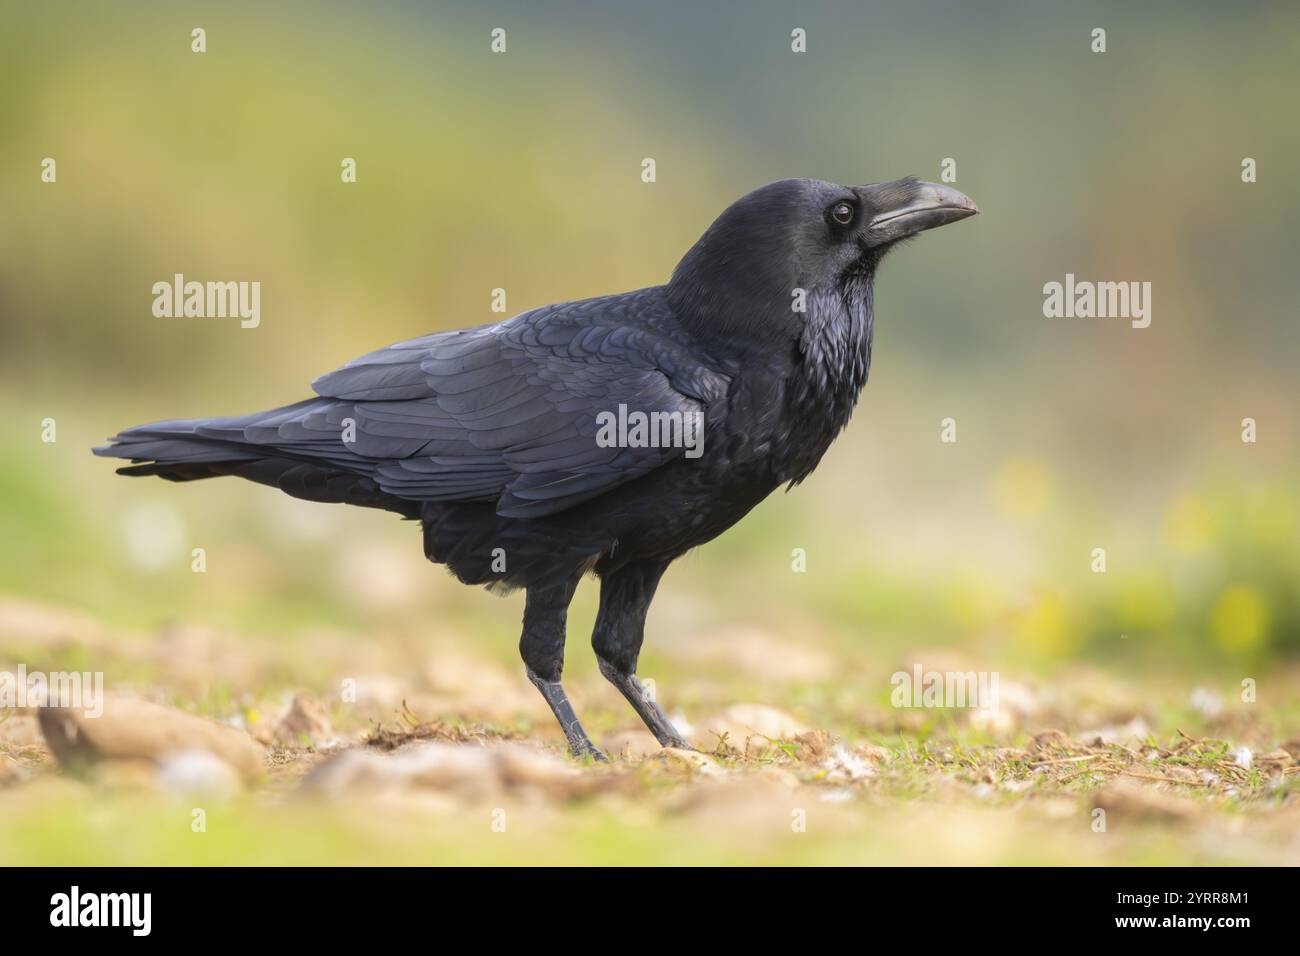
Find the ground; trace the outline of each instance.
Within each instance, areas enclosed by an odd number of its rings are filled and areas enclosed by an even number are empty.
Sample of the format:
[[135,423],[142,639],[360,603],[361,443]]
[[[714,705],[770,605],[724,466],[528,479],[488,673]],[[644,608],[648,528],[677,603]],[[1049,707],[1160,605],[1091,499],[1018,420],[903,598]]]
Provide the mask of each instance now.
[[[872,679],[817,645],[797,645],[764,630],[719,632],[712,644],[682,644],[652,657],[659,696],[699,750],[662,752],[592,667],[579,667],[569,682],[578,711],[613,758],[607,766],[574,761],[534,689],[505,659],[455,640],[376,639],[342,632],[273,640],[176,625],[153,633],[122,633],[82,614],[23,599],[0,601],[2,645],[31,669],[103,668],[112,694],[100,724],[85,722],[88,763],[65,769],[53,755],[33,709],[10,710],[0,725],[0,864],[826,863],[831,864],[1286,864],[1300,860],[1300,727],[1294,709],[1261,705],[1209,687],[1153,689],[1148,679],[1126,681],[1086,667],[1021,681],[1003,673],[998,712],[893,707]],[[150,753],[134,734],[188,733],[181,712],[230,726],[260,765],[245,778],[222,763]],[[960,659],[934,651],[927,666],[960,666]],[[160,705],[142,713],[121,700]]]

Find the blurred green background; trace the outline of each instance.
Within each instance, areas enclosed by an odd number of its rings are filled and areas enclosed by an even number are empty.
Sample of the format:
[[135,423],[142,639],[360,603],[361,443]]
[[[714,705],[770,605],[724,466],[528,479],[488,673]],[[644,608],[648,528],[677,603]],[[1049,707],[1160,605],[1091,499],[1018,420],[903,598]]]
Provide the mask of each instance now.
[[[475,634],[483,651],[511,661],[521,603],[465,590],[423,561],[417,529],[386,515],[297,502],[233,479],[182,486],[120,479],[88,449],[121,427],[160,418],[239,413],[305,398],[312,378],[367,350],[424,332],[492,322],[491,289],[506,288],[510,314],[541,304],[660,283],[707,224],[733,199],[767,180],[801,175],[857,184],[913,174],[935,180],[948,156],[983,217],[927,236],[887,261],[877,284],[876,366],[854,421],[812,478],[670,570],[650,622],[647,658],[656,666],[656,640],[703,641],[720,627],[754,625],[890,672],[913,646],[954,648],[990,667],[1046,673],[1080,660],[1119,672],[1217,676],[1224,690],[1300,655],[1300,547],[1295,226],[1300,208],[1294,99],[1300,11],[1295,5],[961,3],[612,5],[574,4],[7,4],[0,39],[0,372],[0,592],[85,610],[118,626],[151,630],[180,618],[243,634]],[[1142,331],[1121,320],[1046,320],[1042,285],[1065,276],[1153,283],[1153,324]],[[179,271],[189,278],[262,282],[262,323],[153,317],[151,285]],[[570,671],[594,671],[581,635],[593,616],[594,588],[583,587],[574,616]],[[491,28],[507,29],[507,54],[489,52]],[[1108,53],[1090,53],[1089,31],[1108,30]],[[1259,182],[1241,183],[1241,158],[1258,160]],[[807,29],[808,53],[790,53],[792,28]],[[357,159],[358,183],[340,183],[342,158]],[[191,548],[207,549],[207,573],[190,572]],[[1258,420],[1258,443],[1240,441],[1242,418]],[[190,52],[192,27],[206,29],[208,52]],[[57,184],[41,182],[42,158],[57,159]],[[938,440],[945,417],[957,420],[957,444]],[[642,158],[657,160],[657,183],[640,181]],[[793,548],[807,550],[807,573],[791,573]],[[1096,547],[1107,549],[1107,573],[1091,572]],[[57,422],[57,442],[41,442],[43,419]]]

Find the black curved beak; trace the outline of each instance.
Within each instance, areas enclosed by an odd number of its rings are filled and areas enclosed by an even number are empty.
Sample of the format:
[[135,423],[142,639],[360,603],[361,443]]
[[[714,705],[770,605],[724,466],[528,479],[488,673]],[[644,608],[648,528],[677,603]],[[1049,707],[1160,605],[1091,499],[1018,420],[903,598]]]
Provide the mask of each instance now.
[[971,199],[956,189],[945,185],[911,179],[858,187],[858,191],[873,213],[866,227],[866,233],[874,243],[887,242],[907,237],[925,230],[948,224],[978,214],[979,209]]

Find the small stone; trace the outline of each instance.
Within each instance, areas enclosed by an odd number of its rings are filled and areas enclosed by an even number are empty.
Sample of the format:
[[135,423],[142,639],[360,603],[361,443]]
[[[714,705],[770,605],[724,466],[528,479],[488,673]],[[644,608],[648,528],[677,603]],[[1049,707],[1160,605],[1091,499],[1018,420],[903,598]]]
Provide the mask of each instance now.
[[232,796],[241,790],[241,781],[235,770],[227,763],[206,750],[190,750],[172,753],[163,757],[157,768],[157,783],[164,789],[179,794],[224,797]]
[[1157,822],[1189,822],[1202,818],[1205,812],[1205,803],[1194,798],[1175,793],[1159,791],[1127,780],[1115,780],[1086,798],[1090,806],[1103,808],[1111,820],[1139,820]]
[[89,717],[78,709],[43,707],[38,714],[40,727],[51,750],[64,768],[77,771],[106,760],[145,760],[157,765],[170,755],[180,752],[203,750],[224,761],[246,781],[256,780],[263,772],[263,751],[244,731],[184,712],[144,701],[122,698],[106,698],[101,716]]
[[660,752],[663,748],[652,734],[644,730],[630,730],[608,736],[601,741],[606,752],[613,758],[622,758],[633,761],[643,760]]
[[567,791],[579,776],[569,763],[546,752],[518,744],[501,744],[485,749],[492,755],[496,772],[503,785],[508,789],[515,790],[533,787],[541,788],[552,792]]
[[299,694],[294,697],[289,711],[277,722],[273,734],[274,741],[284,746],[319,746],[336,739],[325,705],[311,695]]
[[360,748],[346,751],[318,766],[303,780],[303,790],[337,797],[360,793],[377,794],[416,790],[447,792],[469,801],[502,794],[568,797],[589,789],[588,780],[565,760],[520,744],[496,744],[490,745],[420,742],[386,754]]
[[727,774],[717,779],[678,789],[670,797],[667,804],[673,811],[686,815],[697,825],[707,828],[744,833],[752,837],[764,834],[789,834],[793,823],[801,819],[806,820],[810,808],[820,803],[821,790],[794,786],[781,774],[759,773]]

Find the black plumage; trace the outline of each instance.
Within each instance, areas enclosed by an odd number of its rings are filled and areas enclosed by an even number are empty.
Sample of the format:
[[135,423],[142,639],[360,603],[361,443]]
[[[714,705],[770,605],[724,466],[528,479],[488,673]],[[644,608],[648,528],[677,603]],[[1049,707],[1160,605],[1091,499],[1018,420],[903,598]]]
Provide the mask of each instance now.
[[[294,497],[386,509],[423,523],[426,555],[467,583],[528,590],[521,647],[529,676],[550,702],[575,752],[599,756],[575,718],[561,687],[565,613],[579,578],[592,571],[603,580],[594,644],[601,667],[665,745],[686,745],[634,676],[645,617],[660,576],[672,560],[730,527],[774,489],[806,478],[847,421],[869,373],[872,338],[872,281],[882,256],[902,239],[977,211],[968,198],[948,187],[910,180],[847,188],[814,180],[785,180],[757,189],[728,208],[683,258],[667,285],[535,309],[494,325],[422,336],[363,356],[313,382],[316,398],[242,417],[167,421],[125,430],[95,453],[135,461],[119,472],[184,481],[230,474],[279,488]],[[620,409],[702,420],[702,450],[693,458],[680,447],[609,445],[597,440],[602,415]]]

